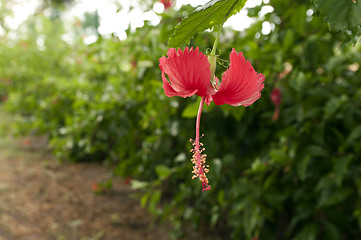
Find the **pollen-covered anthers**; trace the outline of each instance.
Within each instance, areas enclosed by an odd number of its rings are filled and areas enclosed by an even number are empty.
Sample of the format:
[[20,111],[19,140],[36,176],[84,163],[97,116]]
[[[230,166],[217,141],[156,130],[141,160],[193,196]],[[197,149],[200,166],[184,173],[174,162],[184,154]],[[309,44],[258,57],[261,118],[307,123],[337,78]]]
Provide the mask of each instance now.
[[209,172],[209,165],[206,165],[206,159],[207,155],[201,153],[206,150],[204,149],[202,143],[199,143],[199,148],[196,143],[196,142],[191,139],[190,140],[194,148],[189,151],[193,153],[193,155],[191,160],[193,164],[194,164],[192,173],[193,173],[192,179],[194,179],[198,177],[202,184],[202,191],[206,191],[211,189],[211,185],[210,187],[208,179],[205,174]]

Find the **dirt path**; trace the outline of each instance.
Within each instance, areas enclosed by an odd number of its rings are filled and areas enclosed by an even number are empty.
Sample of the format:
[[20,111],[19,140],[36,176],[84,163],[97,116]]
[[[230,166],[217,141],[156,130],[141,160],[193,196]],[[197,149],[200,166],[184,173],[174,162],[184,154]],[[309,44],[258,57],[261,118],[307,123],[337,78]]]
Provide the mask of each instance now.
[[133,191],[119,179],[114,181],[114,188],[111,192],[98,195],[94,193],[92,187],[95,183],[104,181],[109,178],[109,172],[100,165],[90,164],[74,164],[68,163],[60,165],[53,159],[51,155],[33,146],[31,142],[39,139],[32,138],[12,139],[8,137],[4,142],[3,138],[0,145],[0,240],[13,240],[77,239],[168,239],[167,228],[159,226],[145,210],[140,208],[138,200],[132,198]]
[[[100,164],[80,163],[58,163],[47,149],[47,139],[36,137],[25,137],[15,138],[10,136],[12,117],[2,109],[0,104],[0,240],[169,240],[170,227],[160,223],[144,209],[140,208],[139,199],[134,196],[136,192],[120,178],[113,178],[113,190],[100,194],[94,193],[96,183],[104,182],[110,179],[112,172]],[[216,235],[197,233],[189,229],[184,239],[220,240]]]
[[[9,130],[7,125],[0,133],[0,240],[95,240],[99,239],[110,240],[116,239],[125,240],[169,239],[168,230],[165,226],[161,225],[140,206],[138,200],[134,198],[134,191],[120,179],[114,179],[113,191],[103,194],[94,194],[94,183],[105,181],[109,178],[110,171],[98,164],[76,164],[68,163],[58,164],[50,153],[46,151],[46,145],[44,140],[39,138],[12,138],[1,133]],[[7,121],[11,121],[10,117],[2,111],[0,106],[0,125]]]

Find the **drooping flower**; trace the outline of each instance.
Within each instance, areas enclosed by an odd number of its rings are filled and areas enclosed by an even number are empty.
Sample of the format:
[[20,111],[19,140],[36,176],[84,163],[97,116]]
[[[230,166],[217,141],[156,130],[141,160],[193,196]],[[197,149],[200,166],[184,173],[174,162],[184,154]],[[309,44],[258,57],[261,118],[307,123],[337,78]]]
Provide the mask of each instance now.
[[[183,52],[180,48],[177,52],[174,48],[170,48],[167,53],[168,58],[164,57],[160,58],[160,68],[162,72],[163,87],[167,96],[170,97],[174,96],[187,97],[195,95],[208,98],[208,106],[212,100],[218,105],[228,104],[234,106],[249,106],[261,96],[260,92],[263,88],[264,75],[256,72],[248,60],[246,61],[242,53],[238,53],[233,49],[230,55],[230,62],[229,69],[224,72],[220,86],[218,84],[218,78],[215,87],[211,83],[211,74],[210,65],[206,55],[199,51],[199,48],[193,49],[186,48]],[[165,75],[170,79],[168,80]]]
[[270,95],[271,100],[275,106],[275,110],[272,117],[272,120],[275,121],[278,119],[279,115],[280,104],[282,100],[281,90],[279,88],[275,88],[272,90],[271,97]]
[[196,121],[196,136],[195,141],[191,140],[193,147],[191,151],[193,154],[192,161],[194,165],[193,170],[193,178],[198,178],[202,183],[203,191],[211,189],[206,174],[209,170],[206,164],[206,155],[202,153],[204,152],[203,144],[199,142],[200,117],[204,103],[208,105],[213,101],[217,105],[228,104],[234,106],[238,106],[242,105],[247,107],[261,97],[260,93],[264,86],[264,75],[256,72],[250,63],[244,58],[242,52],[238,53],[233,49],[230,55],[230,63],[229,67],[223,74],[221,84],[214,74],[216,56],[211,56],[208,57],[198,50],[200,49],[187,48],[183,51],[179,49],[170,48],[167,53],[168,57],[163,57],[159,59],[164,91],[167,97],[179,96],[184,98],[196,95],[202,97]]

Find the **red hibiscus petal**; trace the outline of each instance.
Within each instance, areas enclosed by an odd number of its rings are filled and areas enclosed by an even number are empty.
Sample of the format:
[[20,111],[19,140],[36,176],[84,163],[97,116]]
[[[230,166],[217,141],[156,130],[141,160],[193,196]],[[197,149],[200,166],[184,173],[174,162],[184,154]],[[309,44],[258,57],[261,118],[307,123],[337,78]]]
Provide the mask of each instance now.
[[222,81],[219,89],[216,94],[212,96],[215,104],[218,105],[228,104],[234,106],[241,106],[239,105],[248,106],[255,102],[261,96],[260,92],[264,87],[264,75],[256,72],[250,63],[250,62],[245,59],[242,52],[238,53],[233,49],[230,55],[230,62],[229,69],[224,73],[222,77]]
[[[163,57],[159,59],[160,64],[159,65],[162,72],[163,87],[165,91],[166,96],[170,97],[174,96],[189,97],[195,94],[202,97],[206,95],[210,82],[211,73],[210,69],[210,65],[206,56],[196,48],[195,51],[192,47],[189,51],[188,47],[183,51],[179,49],[177,52],[174,48],[170,48],[167,54],[169,58]],[[169,80],[165,77],[168,76]]]
[[205,103],[209,106],[212,101],[213,100],[212,95],[207,94],[205,98]]
[[[207,93],[205,97],[206,97],[205,99],[205,103],[209,106],[212,101],[213,101],[213,97],[212,96],[218,91],[211,85],[213,84],[209,84],[207,88]],[[215,76],[214,75],[215,79],[215,84],[218,85],[219,79]]]

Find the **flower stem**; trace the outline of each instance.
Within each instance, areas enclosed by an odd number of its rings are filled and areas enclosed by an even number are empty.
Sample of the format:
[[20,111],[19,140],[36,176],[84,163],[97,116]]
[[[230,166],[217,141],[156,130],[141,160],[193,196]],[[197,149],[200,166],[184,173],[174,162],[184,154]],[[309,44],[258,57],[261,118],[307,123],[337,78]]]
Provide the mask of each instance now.
[[222,28],[221,24],[219,27],[219,29],[217,33],[216,38],[214,43],[210,54],[211,56],[215,56],[216,55],[216,51],[219,40],[219,38]]
[[238,2],[236,0],[231,7],[225,15],[223,19],[221,24],[218,25],[218,30],[214,44],[210,55],[213,56],[215,56],[217,46],[219,41],[219,37],[222,29],[225,22],[228,18],[231,13]]
[[197,116],[196,121],[196,140],[195,138],[196,144],[196,146],[199,150],[199,140],[200,136],[199,135],[200,127],[200,123],[201,115],[203,107],[205,101],[205,97],[204,95],[201,99],[200,105],[199,107]]
[[210,54],[209,53],[208,60],[210,64],[211,76],[211,77],[210,81],[212,86],[216,89],[217,89],[217,83],[215,79],[215,75],[216,65],[217,60],[216,51],[219,40],[220,33],[222,28],[220,27],[218,32],[217,33],[215,41],[213,45],[213,47]]
[[205,97],[204,95],[201,99],[200,105],[198,111],[196,122],[196,136],[195,141],[191,144],[193,144],[193,148],[192,150],[193,154],[192,161],[194,165],[193,170],[193,174],[194,172],[193,178],[197,178],[197,176],[202,183],[202,190],[205,191],[212,189],[210,188],[212,187],[208,184],[208,180],[205,174],[209,172],[208,165],[205,165],[206,161],[206,154],[201,154],[204,150],[203,145],[199,140],[200,140],[200,123],[201,115],[203,107],[205,101]]

